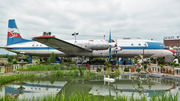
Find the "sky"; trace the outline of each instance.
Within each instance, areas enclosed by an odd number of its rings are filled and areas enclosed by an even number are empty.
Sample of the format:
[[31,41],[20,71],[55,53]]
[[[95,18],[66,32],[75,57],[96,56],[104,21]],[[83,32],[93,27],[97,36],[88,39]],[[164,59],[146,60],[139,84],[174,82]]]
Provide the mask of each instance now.
[[[21,36],[26,39],[32,39],[32,37],[39,36],[44,32],[50,32],[58,38],[65,40],[75,40],[75,37],[70,34],[76,32],[80,34],[76,37],[77,40],[85,39],[89,40],[94,39],[104,39],[104,34],[107,40],[111,29],[112,39],[119,39],[128,38],[135,39],[139,38],[144,39],[154,39],[152,40],[163,42],[164,36],[180,36],[180,0],[1,0],[0,7],[0,47],[6,46],[7,42],[7,38],[8,22],[9,19],[15,19],[20,32]],[[10,52],[8,52],[0,48],[0,54],[13,54]]]

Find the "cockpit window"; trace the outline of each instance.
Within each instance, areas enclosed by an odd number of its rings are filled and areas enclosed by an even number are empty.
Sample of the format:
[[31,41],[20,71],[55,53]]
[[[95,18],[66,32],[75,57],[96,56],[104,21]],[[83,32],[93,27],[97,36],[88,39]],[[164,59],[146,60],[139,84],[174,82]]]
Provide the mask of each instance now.
[[166,46],[164,44],[160,43],[160,46]]
[[145,44],[144,42],[144,46],[147,46],[146,42]]

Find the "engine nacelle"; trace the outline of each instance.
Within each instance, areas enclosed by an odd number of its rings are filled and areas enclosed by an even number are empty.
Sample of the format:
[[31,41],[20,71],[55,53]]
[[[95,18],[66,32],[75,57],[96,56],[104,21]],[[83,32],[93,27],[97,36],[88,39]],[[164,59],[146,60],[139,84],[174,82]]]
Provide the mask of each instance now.
[[88,49],[97,50],[104,50],[109,48],[109,43],[107,41],[101,40],[92,40],[94,41],[89,41],[88,45]]
[[103,40],[90,40],[88,41],[79,41],[75,43],[77,45],[84,48],[94,50],[106,50],[110,47],[109,46],[112,48],[115,48],[117,46],[114,42],[112,43],[107,42],[109,41]]
[[112,48],[117,47],[117,44],[115,43],[109,43],[109,46]]

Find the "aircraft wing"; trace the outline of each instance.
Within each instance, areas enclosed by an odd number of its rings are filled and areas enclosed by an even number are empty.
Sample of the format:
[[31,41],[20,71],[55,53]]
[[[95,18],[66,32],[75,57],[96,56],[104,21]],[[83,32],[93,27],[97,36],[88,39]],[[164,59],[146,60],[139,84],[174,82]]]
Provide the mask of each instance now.
[[33,40],[41,43],[53,48],[63,52],[67,54],[70,54],[82,52],[92,52],[92,50],[83,48],[74,44],[68,42],[57,38],[54,37],[56,36],[40,36],[38,37],[34,37]]

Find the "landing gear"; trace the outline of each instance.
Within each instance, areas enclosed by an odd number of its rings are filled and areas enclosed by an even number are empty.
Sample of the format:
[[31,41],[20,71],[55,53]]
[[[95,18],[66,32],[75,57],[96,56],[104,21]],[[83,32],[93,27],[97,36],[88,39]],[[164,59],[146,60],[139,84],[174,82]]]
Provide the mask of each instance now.
[[28,62],[31,63],[32,63],[32,56],[29,55],[29,57]]

